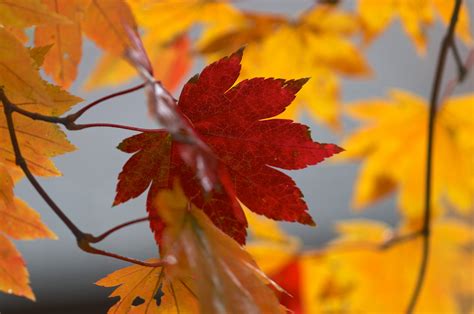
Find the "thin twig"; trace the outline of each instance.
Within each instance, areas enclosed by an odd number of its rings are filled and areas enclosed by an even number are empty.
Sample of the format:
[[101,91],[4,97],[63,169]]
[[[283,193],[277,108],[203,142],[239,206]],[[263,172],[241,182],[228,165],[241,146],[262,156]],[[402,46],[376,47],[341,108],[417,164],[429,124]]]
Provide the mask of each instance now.
[[99,242],[103,240],[111,234],[121,229],[131,225],[147,221],[151,220],[150,219],[149,217],[142,217],[144,218],[140,218],[129,221],[121,224],[115,227],[114,227],[98,236],[96,236],[91,240],[90,241],[91,243],[95,243]]
[[[387,250],[395,246],[415,239],[422,236],[422,230],[402,235],[393,234],[387,239],[383,242],[379,243],[373,243],[366,241],[354,242],[342,244],[341,247],[344,251],[352,251],[352,250],[356,251],[363,250],[382,251]],[[333,245],[338,243],[336,240]]]
[[[452,94],[457,85],[461,82],[460,79],[459,75],[458,75],[454,77],[449,81],[448,82],[440,99],[440,103],[443,104]],[[469,72],[474,66],[474,49],[471,49],[468,54],[464,63],[463,66],[466,72],[465,73],[464,79],[468,76]]]
[[453,40],[453,36],[455,28],[457,22],[462,0],[456,0],[448,29],[442,41],[431,91],[430,104],[428,122],[428,133],[426,159],[425,199],[422,230],[423,246],[420,267],[414,290],[408,304],[407,311],[408,314],[413,313],[421,292],[427,270],[430,247],[431,217],[431,204],[433,156],[433,147],[436,115],[439,95],[448,50]]
[[111,94],[98,99],[95,101],[87,105],[83,108],[75,113],[66,116],[66,118],[72,121],[76,121],[78,119],[87,111],[97,105],[107,100],[127,94],[138,90],[144,88],[146,84],[142,83],[142,84],[132,87],[128,89]]
[[[0,100],[4,108],[4,112],[10,137],[12,147],[14,152],[16,164],[20,167],[29,181],[31,183],[38,193],[71,232],[74,236],[78,245],[83,251],[93,254],[106,256],[147,267],[156,267],[175,262],[173,261],[161,260],[155,263],[149,263],[112,253],[92,247],[90,244],[101,241],[91,234],[81,231],[69,218],[54,201],[36,179],[30,170],[22,154],[16,133],[14,124],[13,115],[16,107],[6,96],[2,88],[0,88]],[[50,121],[52,123],[56,122]]]
[[467,70],[462,61],[462,59],[456,44],[455,37],[454,39],[452,36],[450,45],[456,64],[458,68],[458,81],[461,82],[464,80],[467,72]]
[[138,132],[157,133],[165,131],[162,129],[152,129],[142,128],[124,125],[119,124],[107,123],[93,123],[89,124],[74,124],[74,128],[70,130],[76,130],[74,131],[90,128],[114,128],[121,129]]

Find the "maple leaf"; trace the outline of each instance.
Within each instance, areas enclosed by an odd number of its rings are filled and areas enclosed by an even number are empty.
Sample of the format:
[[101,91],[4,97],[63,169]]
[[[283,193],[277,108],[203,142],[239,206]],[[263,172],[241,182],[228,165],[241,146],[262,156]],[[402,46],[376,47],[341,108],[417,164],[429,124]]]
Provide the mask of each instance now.
[[179,186],[175,186],[174,191],[161,191],[155,200],[158,213],[165,223],[166,227],[164,231],[162,251],[165,259],[177,261],[175,263],[165,266],[173,280],[186,280],[190,278],[194,279],[195,289],[201,313],[284,313],[275,295],[268,285],[272,283],[259,269],[251,257],[238,243],[218,229],[202,211],[191,204]]
[[29,276],[23,259],[9,238],[17,240],[28,240],[46,238],[55,239],[56,237],[41,221],[38,214],[23,201],[13,195],[14,179],[21,176],[14,171],[10,171],[2,163],[0,158],[0,291],[26,297],[33,300],[35,299],[34,295],[29,285]]
[[132,46],[129,36],[129,32],[136,32],[137,28],[134,16],[126,2],[123,0],[91,0],[83,18],[82,29],[85,34],[100,47],[108,52],[118,56],[123,56],[126,51]]
[[[453,0],[423,0],[419,1],[405,0],[388,1],[368,0],[359,0],[357,10],[360,15],[366,40],[370,40],[382,33],[395,18],[398,16],[406,33],[414,43],[418,52],[424,53],[426,49],[426,29],[433,24],[437,14],[445,25],[449,24],[455,1]],[[462,4],[456,28],[456,33],[466,44],[472,44],[472,37],[470,31],[468,10],[465,4]]]
[[[170,279],[165,267],[160,267],[152,268],[138,265],[134,265],[116,271],[95,283],[104,287],[112,287],[119,286],[109,297],[120,297],[119,301],[109,309],[108,313],[120,314],[121,313],[149,314],[156,313],[196,313],[198,307],[195,294],[185,281]],[[157,261],[156,259],[151,259],[146,262],[152,263]]]
[[[188,71],[192,65],[189,53],[190,45],[188,37],[180,37],[170,44],[161,45],[152,40],[150,36],[145,35],[143,41],[145,48],[149,53],[152,66],[155,70],[154,77],[162,82],[165,87],[170,90],[176,89],[182,78]],[[101,58],[85,84],[86,89],[90,89],[121,84],[126,82],[138,74],[131,65],[121,58],[111,54],[104,54]]]
[[[5,57],[1,59],[0,64],[6,71],[0,71],[0,85],[4,86],[4,90],[10,101],[24,109],[33,112],[50,115],[60,115],[82,100],[43,80],[38,73],[39,67],[48,49],[40,48],[29,50],[24,47],[15,39],[0,28],[0,37],[2,44],[0,48],[0,54]],[[34,174],[42,176],[56,176],[61,175],[49,158],[72,151],[76,148],[68,142],[64,134],[57,125],[39,121],[33,121],[29,118],[19,115],[14,115],[13,119],[23,155],[30,169]],[[16,167],[14,153],[10,143],[10,137],[5,116],[0,114],[0,142],[2,146],[0,150],[0,161],[9,167]],[[2,111],[4,105],[0,105]]]
[[[405,310],[406,303],[412,291],[406,287],[412,287],[419,270],[421,237],[396,243],[382,249],[388,240],[418,231],[409,224],[403,226],[398,230],[394,230],[382,222],[366,220],[352,220],[336,224],[340,236],[323,250],[298,252],[292,243],[294,238],[286,234],[286,240],[280,240],[265,238],[250,243],[248,249],[264,272],[292,296],[280,295],[280,302],[294,313],[347,313],[366,312],[377,313],[385,311],[400,313]],[[424,313],[439,312],[454,313],[459,312],[461,304],[458,297],[462,295],[468,299],[472,299],[472,251],[465,249],[473,243],[474,238],[469,226],[459,220],[443,219],[433,223],[432,253],[426,281],[417,309]],[[405,260],[408,255],[410,260]]]
[[5,25],[22,28],[34,25],[52,24],[67,24],[72,22],[69,19],[61,15],[51,11],[41,0],[22,0],[21,2],[14,0],[0,0],[0,24]]
[[42,26],[35,27],[35,46],[41,46],[54,45],[46,56],[43,66],[45,72],[49,75],[59,84],[67,89],[75,79],[77,75],[77,68],[81,59],[82,51],[82,34],[80,25],[80,21],[90,0],[43,0],[43,2],[51,11],[67,17],[73,22],[69,24],[64,24],[52,23]]
[[3,28],[0,28],[0,81],[8,96],[12,94],[21,94],[31,102],[38,102],[50,104],[51,99],[43,87],[44,83],[35,67],[34,62],[31,58],[28,51],[19,41]]
[[[419,270],[421,237],[396,244],[383,250],[376,249],[377,245],[383,244],[394,232],[385,224],[374,221],[355,220],[342,223],[337,226],[342,238],[332,244],[324,254],[323,261],[320,253],[315,255],[313,264],[311,264],[311,256],[307,256],[305,268],[301,278],[326,278],[315,282],[308,281],[303,290],[307,302],[306,309],[309,313],[321,311],[330,307],[333,311],[364,312],[379,312],[389,310],[395,313],[403,312],[412,292],[408,287],[412,287]],[[473,235],[469,226],[457,220],[444,219],[433,224],[431,241],[432,246],[425,284],[416,309],[422,313],[440,312],[445,313],[458,313],[461,309],[456,296],[466,287],[472,285],[472,267],[461,268],[472,262],[472,252],[466,251],[464,246],[473,244]],[[331,292],[331,298],[323,297]],[[405,260],[408,255],[410,260]]]
[[[285,20],[281,17],[259,14],[259,20],[252,14],[243,14],[235,18],[231,22],[215,23],[213,27],[208,27],[203,34],[198,44],[198,48],[203,52],[211,52],[208,56],[212,59],[223,54],[218,49],[226,50],[225,46],[246,45],[246,54],[242,64],[241,78],[248,78],[257,76],[274,77],[308,77],[312,78],[297,96],[296,101],[281,114],[281,118],[295,119],[299,117],[302,108],[306,108],[312,117],[327,124],[332,127],[337,128],[339,124],[339,83],[338,74],[348,75],[363,76],[370,73],[369,68],[360,52],[350,41],[350,36],[358,30],[358,25],[353,15],[326,5],[319,5],[303,14],[295,21]],[[258,28],[252,27],[258,23],[265,25]],[[268,56],[272,56],[272,62],[268,62]]]
[[144,27],[151,40],[159,44],[170,42],[176,38],[189,31],[193,26],[198,24],[207,27],[215,23],[222,23],[233,20],[234,16],[239,16],[240,12],[227,2],[223,1],[191,0],[186,1],[176,0],[164,0],[160,1],[148,0],[129,0],[130,5],[135,15],[140,26]]
[[[288,120],[276,119],[268,119],[282,112],[292,101],[306,79],[285,81],[280,79],[269,79],[257,78],[243,81],[232,87],[239,74],[242,52],[240,51],[230,56],[210,65],[203,70],[199,77],[192,78],[184,87],[178,103],[178,108],[192,124],[197,135],[204,143],[210,147],[219,160],[220,169],[224,168],[229,174],[228,181],[236,192],[236,197],[252,211],[279,220],[296,221],[307,224],[313,224],[299,190],[291,179],[272,167],[287,169],[299,169],[315,164],[342,150],[334,144],[320,144],[312,141],[306,126]],[[179,142],[173,142],[168,132],[142,133],[126,139],[119,145],[119,149],[125,152],[134,154],[124,166],[119,176],[115,206],[141,194],[151,185],[148,195],[147,209],[150,214],[154,212],[152,200],[160,189],[171,187],[176,177],[180,178],[186,193],[198,207],[202,208],[215,224],[241,243],[245,241],[245,220],[240,218],[243,213],[239,206],[235,207],[234,196],[214,191],[211,197],[206,197],[194,177],[193,171],[182,161],[179,152]],[[160,223],[152,222],[152,227],[159,240]]]
[[[419,220],[422,214],[424,189],[428,108],[424,100],[410,93],[399,90],[395,90],[390,93],[390,99],[380,99],[361,101],[348,107],[347,111],[353,117],[362,121],[363,125],[343,142],[346,152],[340,156],[340,159],[364,158],[356,184],[353,200],[353,207],[358,208],[366,206],[399,188],[398,202],[404,214],[414,220]],[[459,212],[465,214],[472,212],[474,187],[473,180],[465,173],[472,173],[474,166],[472,157],[474,152],[471,137],[474,131],[473,109],[474,93],[448,99],[440,108],[437,120],[433,157],[433,205],[440,213],[445,198]],[[387,167],[387,165],[396,165],[396,167]]]

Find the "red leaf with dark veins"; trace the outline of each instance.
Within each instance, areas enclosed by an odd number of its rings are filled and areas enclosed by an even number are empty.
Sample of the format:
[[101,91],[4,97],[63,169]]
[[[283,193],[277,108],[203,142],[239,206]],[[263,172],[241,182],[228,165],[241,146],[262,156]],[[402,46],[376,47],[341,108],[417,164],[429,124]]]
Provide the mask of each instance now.
[[[172,187],[174,180],[179,179],[187,196],[201,208],[219,228],[241,243],[245,242],[246,222],[240,206],[236,207],[237,198],[251,210],[276,220],[295,221],[305,224],[314,225],[300,191],[292,179],[275,168],[288,169],[299,169],[316,164],[342,150],[334,144],[322,144],[312,141],[308,127],[290,120],[270,119],[285,110],[307,79],[293,80],[255,78],[243,81],[233,86],[239,75],[242,50],[206,67],[199,76],[194,77],[184,87],[177,106],[190,122],[195,133],[217,156],[220,182],[225,188],[208,195],[204,193],[193,171],[180,157],[182,143],[172,140],[167,132],[138,134],[123,141],[119,146],[122,151],[134,154],[127,162],[119,176],[115,205],[140,195],[149,187],[147,209],[152,218],[156,213],[152,200],[160,189]],[[163,227],[159,221],[152,220],[151,225],[158,242]],[[229,191],[234,191],[236,195],[229,195]]]

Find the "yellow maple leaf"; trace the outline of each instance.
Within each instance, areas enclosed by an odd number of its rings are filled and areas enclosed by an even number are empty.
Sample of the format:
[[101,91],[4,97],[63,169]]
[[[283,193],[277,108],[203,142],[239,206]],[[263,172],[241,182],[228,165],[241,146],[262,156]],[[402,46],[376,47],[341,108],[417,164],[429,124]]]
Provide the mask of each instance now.
[[[108,313],[121,314],[131,313],[138,314],[169,313],[196,313],[198,308],[196,298],[194,293],[185,281],[172,281],[167,274],[165,267],[158,267],[154,268],[137,265],[133,265],[116,271],[95,283],[104,287],[114,287],[119,285],[109,297],[120,297],[120,300],[109,309]],[[156,259],[151,259],[146,262],[152,263],[156,262]]]
[[7,96],[18,94],[23,96],[32,102],[37,102],[46,104],[50,104],[51,100],[48,94],[43,88],[44,84],[38,72],[35,68],[35,64],[28,51],[21,43],[6,30],[0,26],[0,83],[3,87]]
[[284,311],[274,293],[268,285],[270,281],[258,267],[252,258],[239,244],[216,227],[203,211],[192,205],[178,186],[172,191],[164,191],[158,195],[156,201],[159,214],[166,226],[163,235],[161,248],[166,259],[176,261],[176,263],[166,267],[172,280],[185,280],[189,278],[194,279],[196,293],[201,313],[279,313]]
[[[410,93],[399,90],[395,90],[390,93],[390,98],[361,101],[347,107],[347,111],[352,117],[362,121],[363,125],[345,139],[341,146],[347,150],[338,158],[343,159],[364,159],[356,183],[352,206],[359,208],[366,206],[394,191],[399,189],[398,202],[403,213],[411,219],[418,220],[423,212],[426,153],[426,144],[428,107],[423,99]],[[442,209],[445,198],[460,213],[466,214],[473,211],[474,181],[472,177],[474,166],[472,136],[474,132],[473,108],[474,94],[450,98],[440,108],[436,124],[433,157],[433,205],[438,212]]]
[[[0,290],[33,299],[34,295],[28,284],[28,273],[20,254],[11,243],[10,239],[28,240],[42,238],[55,238],[55,236],[41,221],[38,214],[23,201],[13,195],[14,182],[22,178],[22,173],[15,163],[15,157],[5,116],[1,113],[0,118],[0,267]],[[82,99],[71,95],[56,86],[49,84],[38,75],[39,67],[50,47],[42,47],[28,50],[13,37],[0,28],[0,54],[6,58],[0,61],[4,69],[0,75],[0,85],[11,102],[23,108],[34,112],[52,115],[62,114]],[[32,172],[37,175],[46,176],[52,176],[61,175],[49,158],[74,150],[74,146],[70,144],[58,126],[46,122],[34,121],[22,115],[14,114],[13,119],[18,140],[22,154]],[[0,111],[3,112],[3,102],[0,106]],[[11,53],[8,49],[17,49]],[[11,45],[10,47],[3,46],[4,44]]]
[[[4,90],[11,102],[28,111],[49,115],[60,115],[82,100],[41,79],[38,74],[39,66],[48,50],[43,48],[36,48],[29,51],[20,44],[16,53],[18,57],[15,62],[24,62],[18,73],[16,68],[8,75],[0,76],[0,85],[4,85]],[[30,169],[34,174],[42,176],[56,176],[61,175],[49,158],[73,151],[75,147],[67,140],[65,135],[57,125],[41,121],[34,121],[24,116],[14,115],[13,119],[22,153]],[[0,142],[2,146],[0,150],[0,161],[9,167],[15,167],[15,159],[6,120],[4,115],[0,115]],[[17,83],[21,75],[21,82],[29,82],[29,75],[31,75],[31,87],[20,90],[16,87],[12,89],[9,87]],[[32,97],[30,90],[34,87],[35,95],[44,95],[44,97]],[[0,104],[0,110],[3,111],[3,104]]]
[[[358,25],[353,15],[327,5],[318,5],[313,9],[303,14],[295,21],[290,21],[280,17],[262,14],[247,14],[243,13],[229,22],[215,22],[213,27],[209,27],[204,33],[197,47],[203,52],[211,52],[208,56],[212,59],[217,57],[226,52],[227,47],[246,45],[246,53],[242,63],[241,77],[245,79],[256,76],[271,77],[311,77],[309,81],[298,94],[295,100],[280,117],[282,118],[297,119],[304,107],[312,117],[325,123],[332,127],[337,128],[339,124],[339,95],[340,91],[338,74],[349,75],[367,75],[370,71],[363,57],[357,48],[349,40],[351,34],[356,32]],[[220,46],[223,51],[216,51]]]
[[[390,1],[368,0],[359,0],[357,9],[360,15],[366,39],[369,40],[377,36],[384,31],[394,18],[399,18],[405,31],[414,43],[418,51],[422,53],[426,51],[426,29],[433,24],[436,15],[439,15],[444,24],[448,25],[451,16],[455,1],[453,0],[398,0]],[[472,44],[472,37],[470,32],[469,17],[467,7],[463,4],[460,12],[456,30],[457,35],[467,44]]]
[[24,202],[20,199],[15,197],[13,192],[14,182],[14,177],[21,177],[18,173],[11,174],[9,170],[0,162],[0,291],[25,297],[34,300],[34,295],[29,285],[29,276],[24,262],[19,252],[18,252],[9,238],[17,240],[29,240],[45,238],[55,239],[56,237],[41,221],[39,215]]
[[221,23],[225,23],[233,20],[233,16],[239,15],[239,11],[235,9],[226,1],[190,0],[185,1],[179,0],[164,0],[160,1],[148,0],[128,0],[140,26],[144,27],[153,42],[160,43],[170,42],[188,31],[192,27],[197,24],[204,24],[207,28],[208,24]]
[[55,82],[67,89],[77,76],[77,68],[82,56],[82,35],[80,25],[80,20],[90,0],[43,0],[44,5],[48,7],[51,11],[69,18],[72,22],[68,24],[51,23],[43,26],[38,26],[35,30],[35,46],[42,46],[53,45],[46,57],[45,61],[43,65],[45,72],[53,78]]
[[[359,221],[346,221],[338,227],[342,237],[334,243],[325,252],[305,256],[302,268],[302,278],[317,278],[313,281],[307,280],[303,289],[305,309],[308,313],[332,311],[354,313],[363,312],[378,313],[383,312],[400,313],[404,312],[414,288],[419,269],[421,253],[421,237],[398,243],[383,250],[375,247],[384,243],[393,231],[385,224],[373,221]],[[472,261],[472,253],[465,250],[465,246],[472,244],[474,239],[471,227],[457,220],[442,220],[433,224],[431,243],[432,247],[425,281],[416,310],[419,313],[456,313],[460,311],[459,295],[467,292],[464,287],[472,286],[472,266],[468,264]],[[356,233],[364,229],[364,236]]]

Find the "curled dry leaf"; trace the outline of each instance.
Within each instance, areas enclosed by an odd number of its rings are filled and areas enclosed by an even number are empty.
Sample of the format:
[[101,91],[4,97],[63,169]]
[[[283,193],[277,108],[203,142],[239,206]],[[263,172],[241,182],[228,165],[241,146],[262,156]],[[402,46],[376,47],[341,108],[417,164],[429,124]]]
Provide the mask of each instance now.
[[196,293],[201,313],[284,313],[284,309],[279,303],[269,284],[273,284],[258,267],[252,258],[238,243],[218,229],[202,211],[191,204],[179,186],[175,186],[174,191],[162,191],[155,200],[158,213],[166,225],[163,237],[162,253],[168,260],[176,260],[175,264],[166,266],[173,281],[193,278]]

